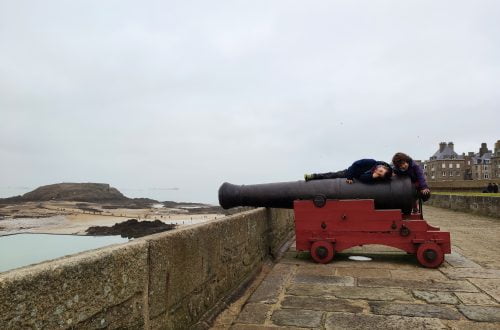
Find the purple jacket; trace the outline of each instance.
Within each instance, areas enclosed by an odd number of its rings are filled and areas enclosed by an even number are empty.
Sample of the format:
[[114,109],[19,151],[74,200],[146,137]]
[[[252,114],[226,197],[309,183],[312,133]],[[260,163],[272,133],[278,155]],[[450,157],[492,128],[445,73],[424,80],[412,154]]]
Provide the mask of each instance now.
[[424,174],[420,166],[417,164],[412,160],[410,160],[409,168],[405,171],[403,171],[397,168],[394,168],[394,173],[397,175],[406,175],[410,177],[412,183],[416,183],[418,188],[420,190],[429,188],[426,181]]

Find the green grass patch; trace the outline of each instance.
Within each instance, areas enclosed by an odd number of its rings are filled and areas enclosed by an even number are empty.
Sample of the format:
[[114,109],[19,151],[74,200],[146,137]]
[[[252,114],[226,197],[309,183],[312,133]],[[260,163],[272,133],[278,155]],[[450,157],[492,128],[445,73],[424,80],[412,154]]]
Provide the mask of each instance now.
[[451,192],[439,191],[432,191],[432,194],[437,195],[450,195],[469,196],[475,196],[494,197],[500,197],[500,193],[491,193],[471,192],[460,192],[455,191]]

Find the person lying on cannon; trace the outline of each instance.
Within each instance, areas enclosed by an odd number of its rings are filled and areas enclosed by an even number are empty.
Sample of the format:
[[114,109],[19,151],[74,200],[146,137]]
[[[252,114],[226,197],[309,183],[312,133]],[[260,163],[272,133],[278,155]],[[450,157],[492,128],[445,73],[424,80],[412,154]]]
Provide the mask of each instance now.
[[420,193],[424,201],[430,197],[430,190],[425,177],[420,166],[414,162],[412,158],[406,154],[401,152],[397,152],[393,157],[392,162],[394,167],[393,171],[394,175],[401,176],[408,176],[417,189]]
[[345,178],[347,183],[352,184],[356,180],[365,183],[373,183],[390,180],[392,176],[392,169],[390,165],[385,162],[372,159],[360,159],[362,160],[355,161],[348,169],[335,172],[308,174],[304,175],[305,182],[306,181],[326,179]]

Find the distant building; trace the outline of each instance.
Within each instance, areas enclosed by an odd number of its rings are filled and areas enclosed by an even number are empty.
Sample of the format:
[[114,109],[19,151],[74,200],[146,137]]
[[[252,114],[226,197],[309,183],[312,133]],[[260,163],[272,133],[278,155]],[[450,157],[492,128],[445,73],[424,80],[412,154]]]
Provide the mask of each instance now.
[[492,151],[487,149],[487,143],[482,143],[478,153],[474,154],[472,157],[473,162],[472,167],[472,180],[487,180],[491,178],[491,163]]
[[495,144],[493,154],[492,152],[491,161],[491,178],[494,179],[500,179],[500,140],[498,140]]
[[500,140],[495,143],[494,151],[489,150],[486,143],[482,143],[478,153],[472,152],[459,154],[455,152],[453,142],[441,142],[437,151],[428,160],[424,162],[424,173],[429,181],[442,181],[465,180],[489,180],[495,178],[500,178]]
[[469,174],[470,165],[470,159],[464,154],[460,155],[455,152],[453,142],[446,143],[442,141],[439,145],[439,149],[430,158],[430,159],[424,162],[424,173],[429,181],[458,180],[465,180]]

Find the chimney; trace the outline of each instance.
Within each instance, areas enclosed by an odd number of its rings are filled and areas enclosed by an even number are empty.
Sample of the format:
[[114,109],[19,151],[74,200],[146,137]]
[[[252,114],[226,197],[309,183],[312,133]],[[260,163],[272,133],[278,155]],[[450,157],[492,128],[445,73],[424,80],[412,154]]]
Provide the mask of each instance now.
[[454,143],[453,142],[449,142],[448,145],[448,147],[452,150],[450,151],[454,151]]
[[446,147],[446,142],[441,142],[439,145],[439,152],[443,152]]
[[479,150],[479,156],[481,157],[486,153],[488,152],[487,144],[485,143],[481,143],[481,148]]

